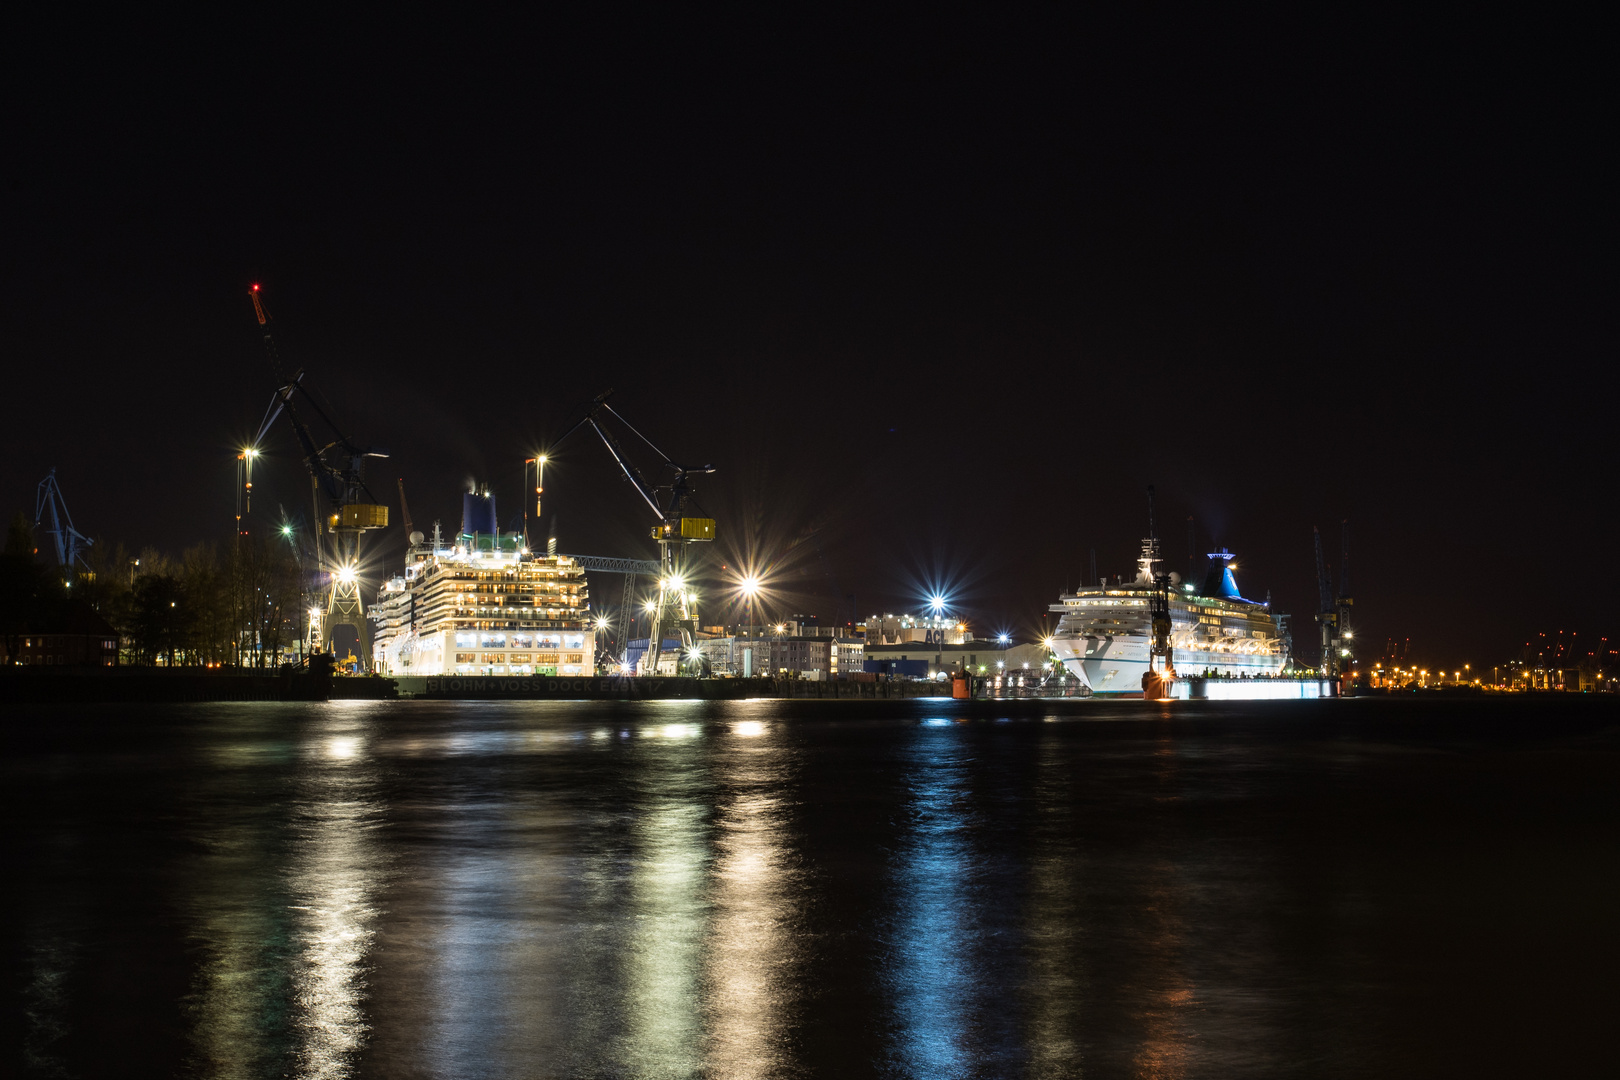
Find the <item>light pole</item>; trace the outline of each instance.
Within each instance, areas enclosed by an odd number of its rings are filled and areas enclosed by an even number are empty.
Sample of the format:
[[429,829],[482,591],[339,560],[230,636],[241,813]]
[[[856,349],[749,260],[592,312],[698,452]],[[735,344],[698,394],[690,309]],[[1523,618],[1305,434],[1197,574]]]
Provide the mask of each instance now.
[[[542,524],[543,468],[548,459],[546,454],[542,453],[530,459],[525,459],[525,480],[527,476],[527,466],[533,463],[535,470],[535,527],[539,528]],[[525,504],[524,523],[524,541],[531,551],[535,550],[533,539],[529,534],[526,506]]]
[[[598,615],[595,620],[595,630],[598,637],[606,633],[610,627],[610,621],[606,615]],[[599,673],[601,669],[599,657],[601,656],[601,650],[599,646],[596,653],[597,662],[595,665]]]
[[[756,575],[751,574],[744,577],[740,583],[739,587],[746,600],[748,616],[748,646],[750,658],[757,648],[754,630],[756,598],[762,584]],[[750,669],[747,674],[752,675],[753,664],[749,664]]]

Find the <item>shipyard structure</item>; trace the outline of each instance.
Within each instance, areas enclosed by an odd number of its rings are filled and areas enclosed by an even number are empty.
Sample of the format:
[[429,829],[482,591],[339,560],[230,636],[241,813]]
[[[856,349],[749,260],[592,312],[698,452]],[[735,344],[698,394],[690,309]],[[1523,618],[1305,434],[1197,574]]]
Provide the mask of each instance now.
[[594,669],[594,635],[588,621],[588,590],[584,569],[569,556],[531,551],[523,534],[498,530],[493,493],[464,494],[462,530],[447,541],[436,523],[432,538],[413,531],[403,573],[385,582],[369,613],[374,625],[373,668],[380,673],[392,675],[590,675]]

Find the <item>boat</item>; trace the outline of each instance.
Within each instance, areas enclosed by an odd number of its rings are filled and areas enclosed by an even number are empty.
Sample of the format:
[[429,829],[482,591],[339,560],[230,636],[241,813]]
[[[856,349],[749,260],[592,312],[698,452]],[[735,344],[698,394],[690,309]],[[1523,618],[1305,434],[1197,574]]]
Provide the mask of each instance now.
[[[1269,679],[1281,677],[1290,657],[1286,617],[1273,612],[1269,601],[1246,600],[1238,590],[1232,553],[1224,549],[1210,554],[1203,582],[1195,584],[1170,573],[1169,588],[1171,662],[1178,678]],[[1062,595],[1049,609],[1059,617],[1051,647],[1063,666],[1095,694],[1142,696],[1151,658],[1152,634],[1150,607],[1156,587],[1157,540],[1144,540],[1136,578],[1128,583],[1118,578]]]

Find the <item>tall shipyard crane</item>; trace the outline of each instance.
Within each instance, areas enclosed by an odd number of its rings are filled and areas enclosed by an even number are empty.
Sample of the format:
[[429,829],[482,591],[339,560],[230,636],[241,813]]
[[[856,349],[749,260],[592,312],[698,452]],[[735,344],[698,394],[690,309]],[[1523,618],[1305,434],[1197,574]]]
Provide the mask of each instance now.
[[[714,473],[713,465],[694,466],[676,463],[606,403],[614,391],[609,389],[590,402],[580,419],[556,441],[555,446],[588,424],[599,436],[622,471],[659,520],[650,535],[659,544],[658,588],[650,621],[648,650],[644,655],[643,670],[651,674],[657,672],[663,637],[670,622],[677,621],[682,652],[690,655],[695,648],[696,620],[693,595],[688,591],[687,548],[691,543],[712,541],[715,537],[715,523],[712,518],[687,516],[688,505],[696,507],[691,476]],[[654,451],[674,476],[668,485],[654,486],[634,463],[616,436],[602,422],[610,415]]]
[[[57,565],[69,579],[80,569],[88,570],[89,566],[81,550],[90,546],[94,542],[75,529],[56,477],[56,469],[52,468],[46,478],[39,483],[37,492],[35,534],[51,536]],[[44,527],[48,519],[49,528]]]
[[[377,501],[364,482],[365,459],[387,457],[385,450],[358,447],[331,419],[303,384],[305,372],[300,368],[288,375],[279,357],[269,319],[262,303],[259,284],[253,285],[250,294],[270,364],[281,386],[275,393],[253,444],[255,452],[278,418],[285,414],[303,453],[303,463],[310,476],[315,528],[314,543],[317,569],[326,577],[319,609],[319,641],[322,651],[332,652],[332,635],[337,626],[353,626],[359,638],[361,655],[369,664],[371,648],[371,631],[360,594],[359,551],[363,532],[388,527],[388,508]],[[330,433],[332,440],[321,446],[294,406],[295,396],[301,407],[307,406]]]

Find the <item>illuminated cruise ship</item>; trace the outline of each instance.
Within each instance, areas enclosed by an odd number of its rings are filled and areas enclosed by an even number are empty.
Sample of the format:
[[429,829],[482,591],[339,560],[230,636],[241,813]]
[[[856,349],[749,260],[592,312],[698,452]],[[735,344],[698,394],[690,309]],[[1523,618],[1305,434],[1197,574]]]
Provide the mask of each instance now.
[[530,552],[522,534],[498,531],[492,494],[466,494],[462,530],[449,545],[442,541],[436,524],[431,544],[422,533],[413,533],[403,574],[385,582],[369,613],[375,624],[374,667],[380,673],[394,675],[590,675],[594,668],[594,636],[588,624],[588,593],[584,569],[568,556]]
[[[1211,553],[1211,562],[1201,590],[1171,574],[1172,661],[1180,676],[1274,677],[1281,674],[1288,660],[1288,645],[1281,618],[1273,614],[1268,603],[1245,599],[1238,592],[1229,551]],[[1153,592],[1151,542],[1145,540],[1136,580],[1085,588],[1064,596],[1049,609],[1061,615],[1051,646],[1064,666],[1096,694],[1142,694],[1144,674],[1148,671],[1152,633],[1148,610]]]

